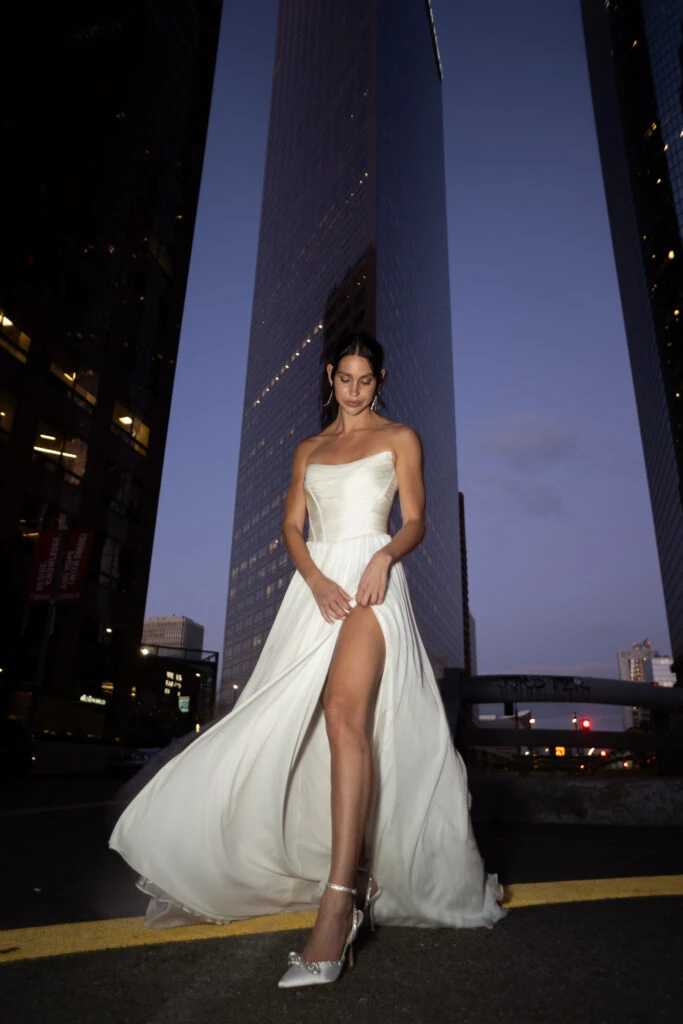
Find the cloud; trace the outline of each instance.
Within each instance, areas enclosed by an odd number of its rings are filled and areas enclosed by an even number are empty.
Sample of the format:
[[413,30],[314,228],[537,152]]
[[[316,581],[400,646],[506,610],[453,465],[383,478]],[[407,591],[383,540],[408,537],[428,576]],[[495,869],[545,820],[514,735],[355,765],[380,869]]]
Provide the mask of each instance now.
[[561,488],[544,481],[534,481],[519,476],[513,477],[499,473],[494,475],[489,473],[476,472],[474,478],[476,484],[490,489],[496,492],[496,502],[501,502],[507,510],[517,510],[528,516],[542,518],[550,517],[559,518],[563,516],[565,509]]
[[503,417],[479,432],[474,441],[479,453],[474,474],[475,483],[494,491],[498,502],[502,502],[506,508],[532,518],[561,519],[566,517],[567,478],[570,472],[585,473],[597,468],[595,451],[578,427],[551,415],[534,412],[521,412]]
[[586,443],[576,428],[571,425],[538,413],[520,413],[502,419],[479,434],[476,443],[483,453],[494,458],[514,473],[527,476],[563,465],[586,454]]

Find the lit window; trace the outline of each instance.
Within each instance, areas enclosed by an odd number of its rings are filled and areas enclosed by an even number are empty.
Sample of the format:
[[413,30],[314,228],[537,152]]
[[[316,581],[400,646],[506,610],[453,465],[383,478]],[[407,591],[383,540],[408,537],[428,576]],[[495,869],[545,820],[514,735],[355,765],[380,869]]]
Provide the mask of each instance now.
[[99,384],[99,375],[93,370],[78,367],[76,358],[61,347],[56,351],[50,369],[51,373],[66,387],[73,401],[88,410],[96,404]]
[[19,329],[11,319],[0,309],[0,345],[8,351],[23,363],[27,362],[27,355],[30,348],[31,340],[27,334]]
[[78,437],[71,437],[48,425],[43,422],[39,426],[33,448],[35,460],[43,461],[46,468],[54,468],[57,464],[64,468],[66,481],[73,484],[79,484],[85,472],[87,460],[87,443]]
[[146,455],[149,443],[149,427],[136,416],[133,411],[125,406],[120,401],[115,401],[111,429],[123,435],[124,439],[140,454]]
[[16,398],[2,387],[0,387],[0,431],[8,433],[11,431],[17,404]]

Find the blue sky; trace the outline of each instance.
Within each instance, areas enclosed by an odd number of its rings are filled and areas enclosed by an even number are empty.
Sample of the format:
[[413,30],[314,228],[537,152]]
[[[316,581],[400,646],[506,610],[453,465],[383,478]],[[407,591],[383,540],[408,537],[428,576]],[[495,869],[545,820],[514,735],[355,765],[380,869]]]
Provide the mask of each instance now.
[[[663,655],[670,652],[650,507],[595,135],[578,0],[465,3],[432,0],[444,70],[443,93],[460,489],[465,493],[471,606],[477,623],[478,672],[528,672],[616,676],[616,650],[648,636]],[[185,614],[206,625],[205,647],[222,649],[236,474],[264,162],[277,0],[254,0],[248,5],[226,1],[158,517],[146,615]],[[590,710],[596,725],[620,725],[620,711]],[[570,708],[540,716],[566,726]]]

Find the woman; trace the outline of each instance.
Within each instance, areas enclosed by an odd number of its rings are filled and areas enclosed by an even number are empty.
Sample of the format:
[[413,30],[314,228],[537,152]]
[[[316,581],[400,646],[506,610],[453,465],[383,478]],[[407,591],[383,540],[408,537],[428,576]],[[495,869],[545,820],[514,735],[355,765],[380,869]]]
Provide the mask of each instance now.
[[[409,428],[392,422],[375,411],[385,374],[381,345],[361,332],[338,344],[326,367],[331,424],[296,448],[282,534],[296,570],[256,667],[232,713],[209,728],[156,774],[124,812],[109,841],[142,876],[137,885],[152,896],[147,923],[159,927],[199,920],[223,921],[320,905],[317,920],[302,954],[292,953],[280,987],[325,983],[338,978],[364,916],[393,924],[470,926],[491,925],[505,913],[497,904],[503,892],[494,875],[486,877],[471,829],[465,768],[451,741],[435,679],[415,624],[401,559],[423,540],[425,502],[419,437]],[[398,489],[403,525],[393,538],[386,532],[389,513]],[[362,911],[353,904],[359,880],[363,879]],[[303,533],[308,513],[309,539]]]

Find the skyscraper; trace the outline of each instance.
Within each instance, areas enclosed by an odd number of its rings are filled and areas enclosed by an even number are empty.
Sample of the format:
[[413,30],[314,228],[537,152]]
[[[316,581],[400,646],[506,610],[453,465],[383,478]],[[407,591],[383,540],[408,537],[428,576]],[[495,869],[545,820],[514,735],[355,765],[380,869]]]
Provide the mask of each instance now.
[[464,667],[464,648],[441,95],[442,72],[430,3],[423,0],[301,0],[280,3],[234,521],[223,667],[223,704],[228,706],[250,674],[292,572],[279,534],[295,444],[320,429],[319,374],[325,344],[359,326],[378,336],[386,351],[386,416],[414,427],[423,438],[428,501],[426,540],[405,562],[422,637],[438,672],[445,665]]
[[37,730],[80,732],[84,707],[101,707],[109,734],[122,736],[135,716],[133,666],[141,635],[162,465],[206,135],[221,10],[220,0],[181,0],[167,5],[125,0],[82,0],[66,4],[10,5],[4,16],[4,72],[13,86],[5,90],[2,106],[5,155],[0,172],[0,687],[9,711],[31,718]]
[[683,251],[681,240],[683,221],[683,3],[679,0],[632,0],[628,3],[611,0],[582,0],[586,46],[605,189],[651,500],[675,671],[680,683],[683,679]]

